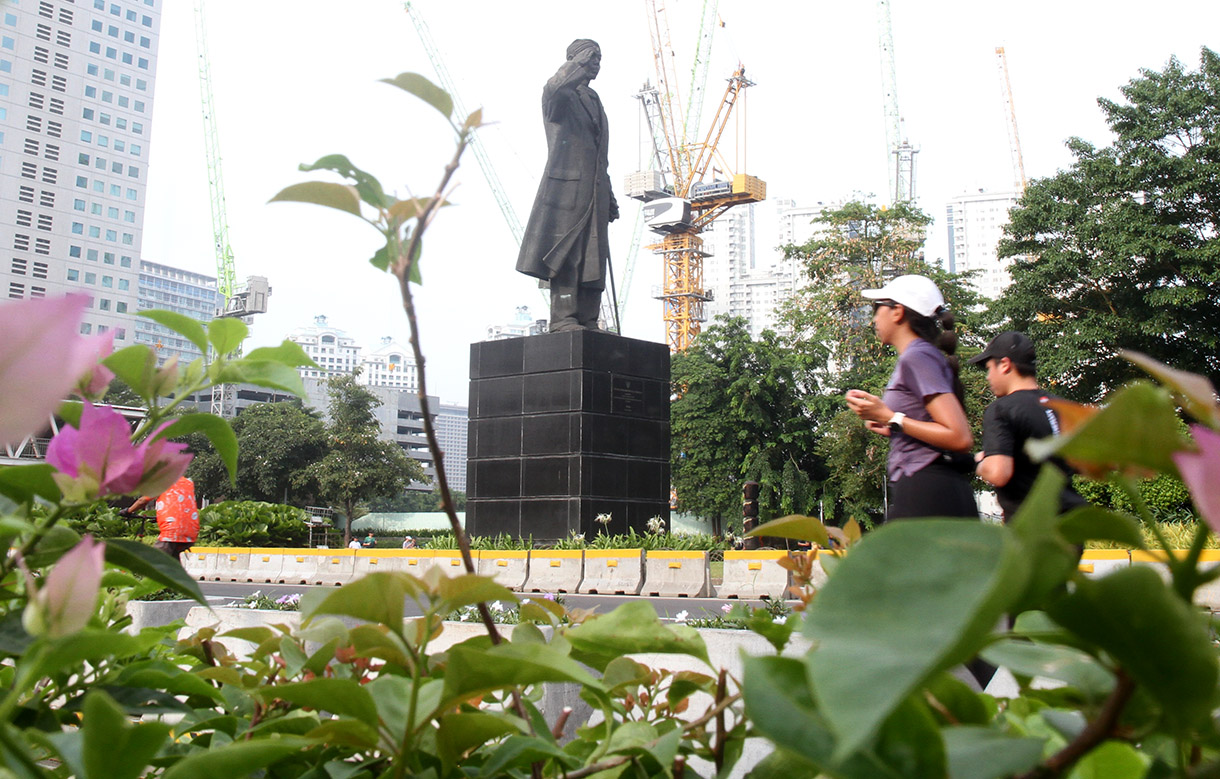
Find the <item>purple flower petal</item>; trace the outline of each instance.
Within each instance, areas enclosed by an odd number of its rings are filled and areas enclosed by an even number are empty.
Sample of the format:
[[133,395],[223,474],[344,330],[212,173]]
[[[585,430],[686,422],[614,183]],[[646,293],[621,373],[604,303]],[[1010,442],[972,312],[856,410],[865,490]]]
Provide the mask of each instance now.
[[61,557],[45,578],[44,583],[35,598],[36,603],[45,610],[48,637],[57,638],[74,633],[84,628],[96,610],[104,559],[105,547],[87,534],[78,545]]
[[82,410],[79,428],[66,427],[52,439],[47,451],[46,460],[60,472],[74,479],[87,479],[97,484],[97,496],[131,493],[141,483],[145,468],[145,445],[133,446],[131,442],[132,431],[126,419],[112,408],[105,406],[96,406],[86,400]]
[[81,376],[95,360],[95,353],[78,333],[83,312],[88,305],[88,296],[70,295],[64,297],[42,298],[10,302],[0,305],[0,405],[0,445],[12,444],[46,427],[50,413],[55,411]]
[[85,399],[100,399],[116,375],[99,361],[113,353],[114,341],[116,331],[112,330],[85,340],[94,357],[94,364],[91,370],[80,377],[75,391]]
[[1192,436],[1198,448],[1197,452],[1176,452],[1173,457],[1183,481],[1190,491],[1194,503],[1204,521],[1216,532],[1220,533],[1220,433],[1201,425],[1191,425]]

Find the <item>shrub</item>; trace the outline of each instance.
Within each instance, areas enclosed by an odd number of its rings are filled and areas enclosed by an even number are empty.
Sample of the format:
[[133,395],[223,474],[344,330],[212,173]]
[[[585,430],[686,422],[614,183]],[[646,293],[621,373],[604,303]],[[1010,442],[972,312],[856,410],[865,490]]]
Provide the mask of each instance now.
[[302,509],[291,506],[254,501],[229,501],[210,505],[200,511],[200,545],[243,547],[303,547],[308,543],[309,529]]

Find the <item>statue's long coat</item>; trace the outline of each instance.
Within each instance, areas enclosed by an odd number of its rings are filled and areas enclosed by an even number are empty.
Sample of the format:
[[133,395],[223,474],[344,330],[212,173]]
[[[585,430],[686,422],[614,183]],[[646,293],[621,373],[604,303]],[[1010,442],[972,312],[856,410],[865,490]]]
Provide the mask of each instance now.
[[[544,86],[542,104],[548,151],[548,160],[525,231],[517,264],[517,271],[543,279],[551,279],[567,262],[578,262],[580,269],[579,280],[582,285],[604,290],[606,264],[609,257],[607,230],[613,200],[608,171],[608,126],[606,114],[596,93],[586,85],[577,87],[585,75],[583,67],[568,60]],[[588,227],[588,241],[580,245],[579,239]]]

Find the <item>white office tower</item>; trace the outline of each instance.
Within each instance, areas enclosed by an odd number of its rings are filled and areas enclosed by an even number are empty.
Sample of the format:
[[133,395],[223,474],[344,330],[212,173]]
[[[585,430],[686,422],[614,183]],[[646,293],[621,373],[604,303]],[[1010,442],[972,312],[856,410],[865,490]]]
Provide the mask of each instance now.
[[468,446],[468,407],[463,405],[440,403],[435,412],[434,425],[439,447],[444,454],[444,462],[449,486],[452,491],[465,492],[467,483],[466,471]]
[[503,340],[541,334],[548,331],[548,319],[534,319],[528,306],[517,306],[512,320],[503,324],[493,324],[488,326],[485,341]]
[[971,282],[978,292],[988,299],[996,299],[1011,281],[1008,268],[1013,258],[1001,260],[997,257],[998,244],[1003,236],[1003,228],[1009,221],[1009,212],[1019,198],[1019,193],[1011,191],[990,193],[980,190],[976,193],[959,195],[951,199],[947,206],[948,258],[950,272],[959,273],[972,270],[980,271]]
[[132,345],[139,292],[141,232],[144,213],[161,0],[58,0],[23,0],[0,4],[0,246],[0,287],[11,300],[81,291],[93,299],[81,326],[82,334],[115,331],[115,348]]
[[299,369],[302,378],[317,378],[324,379],[339,375],[349,375],[360,365],[362,348],[353,339],[340,329],[330,326],[326,315],[319,315],[314,318],[314,325],[300,328],[290,334],[287,338],[302,347],[306,354],[318,364],[320,370],[306,367]]
[[361,364],[363,369],[358,381],[366,385],[401,389],[413,391],[418,389],[417,367],[409,347],[404,347],[389,336],[383,336],[379,346],[362,359]]
[[[205,325],[211,321],[223,302],[214,277],[141,259],[139,263],[138,303],[137,310],[165,309],[188,316]],[[175,356],[183,366],[204,355],[199,347],[175,331],[146,318],[134,318],[130,332],[135,343],[155,348],[160,364]]]

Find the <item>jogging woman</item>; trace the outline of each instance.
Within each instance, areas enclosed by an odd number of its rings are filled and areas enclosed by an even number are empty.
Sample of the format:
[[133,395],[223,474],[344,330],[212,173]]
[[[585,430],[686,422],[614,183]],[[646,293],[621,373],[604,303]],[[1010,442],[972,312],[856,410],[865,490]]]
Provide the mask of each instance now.
[[881,289],[863,290],[862,295],[873,302],[873,326],[880,341],[895,348],[900,356],[882,398],[854,388],[846,394],[847,405],[864,421],[868,430],[892,439],[887,464],[890,495],[886,520],[914,517],[978,517],[969,475],[971,457],[961,455],[969,450],[973,441],[963,404],[964,390],[958,375],[953,315],[946,310],[942,294],[931,279],[916,274],[895,277]]

